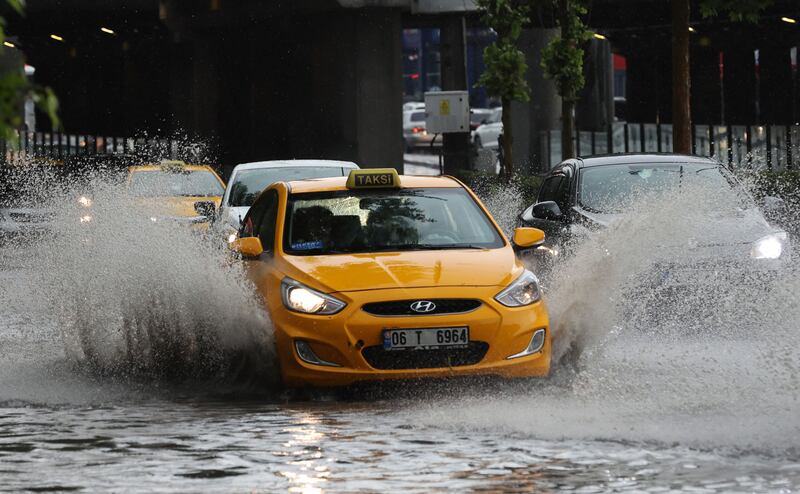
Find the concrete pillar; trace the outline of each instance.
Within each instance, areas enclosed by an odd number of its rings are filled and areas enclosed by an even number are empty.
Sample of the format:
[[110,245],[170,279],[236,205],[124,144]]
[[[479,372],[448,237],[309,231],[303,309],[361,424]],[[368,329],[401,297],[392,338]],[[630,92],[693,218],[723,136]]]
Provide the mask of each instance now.
[[561,100],[552,81],[545,78],[541,65],[541,52],[548,42],[560,32],[556,29],[525,29],[519,39],[519,47],[525,53],[528,66],[527,80],[531,90],[530,103],[512,102],[513,137],[513,154],[520,173],[533,173],[545,170],[549,160],[546,147],[541,146],[541,132],[560,129]]
[[725,102],[726,124],[733,125],[739,124],[746,125],[755,125],[755,74],[753,50],[748,48],[734,49],[725,49],[724,54]]
[[785,125],[790,123],[792,118],[791,97],[792,80],[790,55],[789,48],[784,46],[770,46],[760,50],[761,100],[761,113],[763,123]]
[[608,124],[613,122],[614,116],[613,89],[613,69],[610,42],[603,40],[592,39],[587,45],[585,52],[584,65],[585,86],[576,105],[576,122],[577,130],[586,130],[601,131],[605,130]]
[[402,23],[400,10],[375,9],[349,14],[355,16],[356,34],[354,45],[356,56],[355,118],[357,147],[354,159],[361,167],[394,167],[403,173],[402,104]]
[[[450,16],[444,18],[441,24],[441,50],[440,48],[442,87],[443,91],[468,90],[467,81],[466,54],[466,35],[465,18],[461,16]],[[458,174],[459,171],[469,169],[470,137],[470,132],[444,134],[443,140],[444,170],[445,174],[452,175]]]

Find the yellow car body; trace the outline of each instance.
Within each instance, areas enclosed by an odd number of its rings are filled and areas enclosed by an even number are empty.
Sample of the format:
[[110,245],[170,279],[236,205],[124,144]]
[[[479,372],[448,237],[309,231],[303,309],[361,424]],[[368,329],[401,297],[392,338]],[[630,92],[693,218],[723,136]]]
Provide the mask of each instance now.
[[[499,239],[497,248],[432,249],[305,255],[287,252],[287,204],[314,193],[350,191],[359,195],[360,187],[373,191],[386,186],[386,178],[369,178],[381,170],[355,170],[349,178],[341,177],[273,184],[262,193],[246,217],[239,237],[230,247],[242,255],[249,274],[271,315],[283,382],[288,386],[344,386],[360,381],[490,375],[512,378],[546,376],[550,367],[551,340],[547,309],[541,297],[523,307],[508,307],[498,301],[497,295],[527,272],[510,243],[477,196],[458,180],[448,177],[394,176],[404,194],[426,191],[432,195],[443,189],[458,189],[469,196],[464,200],[473,201]],[[330,296],[347,305],[331,315],[308,314],[289,309],[286,283]],[[457,346],[437,347],[389,348],[386,340],[404,334],[410,339],[426,336],[428,343],[435,336],[440,339],[464,337],[463,328],[468,328],[468,342],[461,340]],[[277,200],[274,229],[266,227],[265,245],[274,230],[272,249],[263,244],[258,234],[259,203]],[[432,302],[451,309],[431,314],[408,314],[410,304]],[[534,229],[518,229],[514,239],[530,245],[541,243],[544,233]],[[539,349],[525,355],[538,330]],[[390,313],[377,315],[377,306]]]
[[[148,165],[132,166],[128,168],[127,186],[130,193],[138,198],[137,202],[154,221],[169,221],[188,224],[194,231],[206,231],[209,226],[209,218],[200,214],[194,206],[199,202],[213,203],[215,209],[219,207],[226,184],[211,167],[206,165],[191,165],[178,161],[165,161],[157,165]],[[202,183],[181,186],[182,177],[200,176],[204,179]],[[146,174],[152,174],[146,185],[138,186]],[[172,181],[174,176],[178,182],[171,184],[164,184],[165,181]],[[169,185],[174,185],[174,190],[170,189]]]

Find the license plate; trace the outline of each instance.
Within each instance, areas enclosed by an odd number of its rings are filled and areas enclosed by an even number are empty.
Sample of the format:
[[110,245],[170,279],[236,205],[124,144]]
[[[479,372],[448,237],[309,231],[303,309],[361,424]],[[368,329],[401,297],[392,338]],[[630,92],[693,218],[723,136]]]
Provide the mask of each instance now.
[[451,327],[449,328],[392,329],[383,331],[384,341],[383,346],[385,350],[422,349],[434,349],[446,347],[453,348],[464,348],[468,346],[469,342],[469,331],[468,327]]

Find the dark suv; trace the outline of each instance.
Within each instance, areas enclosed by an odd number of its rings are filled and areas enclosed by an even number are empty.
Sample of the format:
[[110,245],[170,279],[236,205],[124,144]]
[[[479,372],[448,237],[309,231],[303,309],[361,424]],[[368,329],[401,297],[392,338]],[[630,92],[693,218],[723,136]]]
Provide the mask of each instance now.
[[546,244],[535,253],[544,257],[562,257],[570,254],[570,246],[630,213],[635,204],[641,210],[658,201],[641,201],[665,191],[679,191],[668,198],[673,204],[690,203],[690,193],[680,194],[681,189],[697,194],[691,185],[701,185],[700,193],[712,192],[720,206],[703,218],[708,226],[690,238],[675,241],[692,244],[693,258],[701,253],[713,258],[782,260],[788,255],[788,239],[786,233],[770,225],[765,216],[780,215],[784,206],[779,198],[766,198],[762,211],[733,174],[719,162],[710,158],[673,154],[626,154],[570,159],[562,162],[547,175],[540,189],[536,203],[527,208],[520,216],[523,223],[544,230],[546,234]]

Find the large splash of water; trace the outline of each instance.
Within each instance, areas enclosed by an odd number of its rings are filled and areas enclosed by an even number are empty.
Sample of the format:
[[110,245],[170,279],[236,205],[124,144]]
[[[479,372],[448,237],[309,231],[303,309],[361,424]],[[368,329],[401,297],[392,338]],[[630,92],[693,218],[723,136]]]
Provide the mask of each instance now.
[[800,344],[800,283],[794,263],[788,260],[777,266],[748,257],[753,233],[745,227],[759,215],[752,207],[741,207],[745,197],[731,198],[700,188],[662,197],[644,197],[603,229],[575,233],[570,255],[556,263],[546,291],[554,333],[556,362],[563,356],[575,359],[567,366],[563,361],[549,381],[510,387],[503,392],[480,393],[453,408],[438,402],[422,409],[423,422],[456,424],[459,428],[487,428],[548,439],[574,438],[646,441],[766,451],[795,451],[800,425],[800,355],[795,350]]
[[[118,379],[212,380],[216,381],[251,380],[258,386],[269,387],[277,378],[269,318],[262,304],[257,300],[240,264],[229,259],[221,247],[222,240],[200,234],[188,225],[168,219],[169,212],[153,210],[153,202],[129,197],[116,174],[100,172],[57,189],[51,188],[46,208],[56,215],[53,232],[38,242],[20,245],[29,259],[28,265],[37,275],[34,297],[40,309],[51,317],[68,364],[95,375],[108,375]],[[42,184],[17,184],[17,190],[35,189]]]

